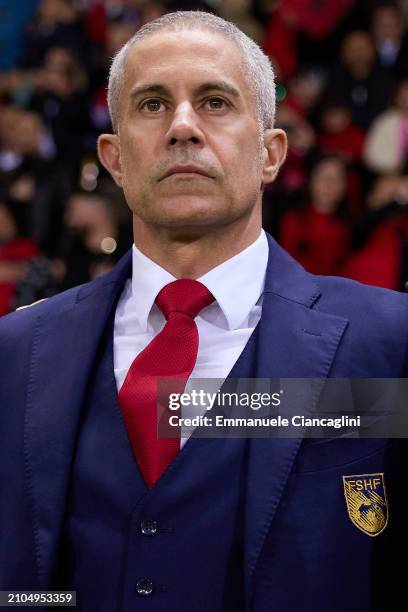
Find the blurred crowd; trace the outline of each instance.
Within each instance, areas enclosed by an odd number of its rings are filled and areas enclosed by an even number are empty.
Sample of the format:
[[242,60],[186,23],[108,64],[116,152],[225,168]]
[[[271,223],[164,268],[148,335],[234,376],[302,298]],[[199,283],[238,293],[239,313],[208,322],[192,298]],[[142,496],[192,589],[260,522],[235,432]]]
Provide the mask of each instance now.
[[370,0],[43,0],[0,0],[0,314],[93,278],[111,268],[132,243],[131,218],[123,197],[97,160],[95,151],[98,134],[111,130],[106,98],[106,81],[111,58],[136,30],[147,22],[171,10],[208,10],[232,21],[261,45],[270,57],[276,71],[278,104],[277,125],[288,133],[289,153],[277,181],[266,189],[264,196],[264,226],[307,270],[319,274],[339,274],[370,284],[402,290],[408,278],[408,0],[385,2]]

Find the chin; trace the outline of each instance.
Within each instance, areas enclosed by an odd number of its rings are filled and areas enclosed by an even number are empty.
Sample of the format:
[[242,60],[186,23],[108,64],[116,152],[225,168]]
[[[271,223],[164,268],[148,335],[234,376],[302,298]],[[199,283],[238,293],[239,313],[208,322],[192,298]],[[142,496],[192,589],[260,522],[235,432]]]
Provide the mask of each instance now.
[[222,204],[215,201],[198,197],[184,196],[180,196],[176,198],[173,198],[169,201],[160,203],[160,208],[156,210],[156,221],[164,225],[182,227],[186,225],[193,226],[204,226],[210,224],[220,223],[223,217],[226,216],[227,212]]
[[192,214],[190,215],[168,216],[160,218],[157,224],[162,227],[179,229],[186,228],[205,228],[222,225],[223,221],[218,215],[200,214],[201,215]]

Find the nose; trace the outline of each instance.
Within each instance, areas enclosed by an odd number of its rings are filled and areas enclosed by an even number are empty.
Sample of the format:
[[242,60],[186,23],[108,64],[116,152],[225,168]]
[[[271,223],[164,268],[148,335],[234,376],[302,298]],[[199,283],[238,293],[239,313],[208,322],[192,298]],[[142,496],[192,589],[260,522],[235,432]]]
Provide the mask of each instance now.
[[195,145],[202,145],[204,142],[204,135],[199,125],[199,119],[193,107],[187,101],[177,107],[174,113],[171,124],[168,130],[166,137],[168,145],[173,147],[178,144],[182,144],[191,143]]

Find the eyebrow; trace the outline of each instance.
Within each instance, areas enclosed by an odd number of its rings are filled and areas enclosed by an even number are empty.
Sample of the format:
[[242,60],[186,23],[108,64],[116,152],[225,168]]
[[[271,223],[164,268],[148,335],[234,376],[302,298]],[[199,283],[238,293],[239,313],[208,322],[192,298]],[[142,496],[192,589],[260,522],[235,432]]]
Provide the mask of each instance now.
[[[239,91],[232,85],[224,81],[213,81],[204,83],[195,89],[194,94],[199,95],[212,91],[216,91],[228,94],[236,98],[240,98],[241,96]],[[130,95],[133,99],[144,94],[155,94],[170,97],[172,92],[164,85],[160,83],[148,83],[144,85],[136,86],[131,90]]]

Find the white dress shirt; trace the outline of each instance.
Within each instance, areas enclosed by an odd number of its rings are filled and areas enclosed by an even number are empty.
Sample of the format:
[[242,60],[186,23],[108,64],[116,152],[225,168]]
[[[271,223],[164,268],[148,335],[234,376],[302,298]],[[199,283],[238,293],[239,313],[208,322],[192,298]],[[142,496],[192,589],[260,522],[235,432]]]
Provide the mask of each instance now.
[[[261,317],[262,296],[268,257],[268,242],[263,229],[257,240],[244,250],[211,270],[197,280],[204,284],[215,298],[214,302],[200,312],[195,319],[199,335],[199,345],[196,363],[190,378],[208,378],[225,380],[238,358]],[[128,280],[121,295],[116,309],[114,325],[114,371],[118,391],[119,390],[134,359],[162,329],[166,322],[164,316],[154,302],[157,295],[162,288],[176,278],[147,257],[133,245],[132,250],[132,278]],[[181,438],[181,447],[187,439]]]

